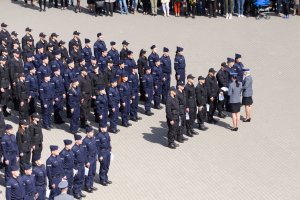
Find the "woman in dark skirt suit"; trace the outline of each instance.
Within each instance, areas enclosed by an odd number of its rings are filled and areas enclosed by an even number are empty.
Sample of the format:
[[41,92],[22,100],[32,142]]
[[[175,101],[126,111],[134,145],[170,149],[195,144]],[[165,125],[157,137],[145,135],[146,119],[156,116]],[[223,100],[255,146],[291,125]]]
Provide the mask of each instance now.
[[238,82],[237,77],[238,76],[234,75],[232,77],[232,81],[229,85],[228,94],[229,98],[230,96],[229,101],[230,110],[232,113],[232,119],[233,125],[231,129],[233,131],[237,131],[240,117],[241,94],[242,90],[242,83]]
[[250,122],[251,120],[251,106],[253,103],[252,97],[253,93],[253,91],[252,87],[253,81],[252,77],[250,73],[250,69],[244,69],[244,77],[245,77],[242,84],[242,90],[243,88],[242,94],[243,98],[242,99],[242,105],[246,106],[245,107],[246,118],[242,121],[245,122]]

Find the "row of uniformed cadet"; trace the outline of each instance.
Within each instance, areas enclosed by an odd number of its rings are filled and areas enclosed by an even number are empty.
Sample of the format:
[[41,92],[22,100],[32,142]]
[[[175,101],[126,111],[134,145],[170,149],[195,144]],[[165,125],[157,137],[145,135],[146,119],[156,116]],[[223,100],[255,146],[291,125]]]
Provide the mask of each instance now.
[[[34,165],[29,164],[29,162],[25,163],[20,162],[21,170],[17,163],[18,159],[23,157],[22,153],[26,153],[22,147],[18,146],[15,135],[13,134],[11,125],[6,125],[6,131],[2,145],[4,150],[6,169],[6,199],[38,199],[42,200],[46,198],[46,190],[47,184],[50,191],[49,199],[53,199],[60,194],[59,183],[64,180],[68,182],[68,193],[78,199],[87,196],[81,192],[84,186],[85,191],[91,193],[97,189],[94,185],[94,177],[96,173],[96,163],[98,160],[100,164],[99,175],[100,184],[106,186],[113,183],[108,178],[108,174],[111,156],[111,146],[110,137],[107,131],[107,126],[103,125],[100,127],[98,133],[94,136],[94,131],[92,127],[88,126],[86,128],[86,136],[83,140],[79,134],[74,136],[75,142],[72,146],[72,140],[64,140],[65,147],[59,152],[57,145],[50,145],[51,154],[46,162],[46,166],[42,164],[40,155],[33,157],[33,161]],[[17,134],[17,138],[19,133],[20,129]],[[20,177],[20,170],[22,175]]]
[[[62,113],[65,105],[67,109],[67,117],[71,118],[70,132],[76,133],[80,127],[84,128],[87,124],[88,116],[90,112],[91,104],[94,110],[95,120],[100,125],[110,120],[110,132],[118,133],[117,124],[119,112],[121,111],[122,125],[126,127],[130,126],[129,120],[137,121],[141,119],[137,114],[138,103],[140,98],[145,101],[145,115],[152,115],[151,109],[153,101],[155,109],[161,109],[161,103],[165,103],[170,85],[172,70],[172,64],[168,53],[169,49],[164,46],[162,57],[158,55],[156,46],[152,45],[149,57],[145,57],[146,51],[142,49],[137,63],[133,57],[133,52],[128,49],[129,44],[125,39],[122,43],[123,47],[119,54],[114,41],[110,42],[111,48],[108,52],[101,33],[97,33],[97,40],[93,46],[93,57],[91,40],[85,39],[83,47],[78,30],[73,32],[73,38],[69,43],[69,52],[65,47],[63,41],[58,41],[59,34],[52,33],[48,42],[44,33],[39,34],[39,40],[35,45],[30,28],[26,28],[26,33],[22,40],[22,44],[18,41],[16,33],[10,34],[7,30],[7,25],[2,22],[0,34],[1,45],[0,50],[0,76],[2,80],[1,100],[3,111],[6,116],[11,114],[6,110],[9,97],[13,100],[15,110],[19,110],[20,119],[26,119],[38,110],[38,101],[41,108],[44,128],[50,130],[53,126],[52,116],[54,112],[54,122],[62,125],[65,121]],[[183,54],[183,48],[177,46],[174,65],[176,81],[185,81],[185,60]],[[117,82],[117,86],[112,86],[115,82]],[[101,106],[96,103],[102,102]]]

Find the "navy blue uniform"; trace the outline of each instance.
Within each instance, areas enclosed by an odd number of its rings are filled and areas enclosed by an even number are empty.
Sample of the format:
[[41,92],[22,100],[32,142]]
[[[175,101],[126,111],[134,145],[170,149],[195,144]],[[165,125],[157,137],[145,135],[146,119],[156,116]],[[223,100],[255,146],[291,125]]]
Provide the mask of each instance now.
[[146,112],[150,112],[151,108],[151,103],[153,99],[153,78],[151,74],[144,74],[142,81],[143,83],[143,89],[145,92],[146,101],[145,102],[145,110]]
[[129,76],[129,80],[128,80],[131,90],[131,101],[132,101],[130,109],[130,115],[131,119],[136,120],[138,116],[137,115],[138,110],[139,94],[139,79],[138,74],[133,74],[132,72]]
[[154,61],[158,59],[159,59],[159,55],[157,53],[153,53],[153,51],[148,57],[149,65],[151,68],[151,69],[155,66],[155,62]]
[[68,92],[68,97],[69,95],[68,102],[70,109],[73,109],[73,111],[71,115],[70,130],[70,132],[75,133],[78,131],[80,124],[80,102],[81,92],[79,87],[75,88],[71,88]]
[[99,114],[100,118],[99,128],[100,127],[104,126],[103,125],[107,126],[108,116],[108,98],[106,94],[99,94],[96,98],[96,103],[97,113]]
[[152,72],[154,87],[154,106],[155,108],[159,108],[160,107],[161,99],[162,88],[163,76],[162,68],[159,66],[155,66],[152,68]]
[[77,195],[81,194],[81,189],[83,185],[84,181],[85,167],[84,167],[86,160],[86,153],[85,155],[86,147],[85,149],[84,145],[76,145],[76,144],[72,147],[72,151],[74,155],[74,169],[79,171],[77,173],[74,177],[73,186],[73,192],[75,196],[79,196]]
[[54,121],[57,123],[59,123],[63,121],[62,114],[64,102],[65,89],[64,84],[64,80],[62,76],[60,75],[58,76],[54,75],[51,81],[53,83],[54,87],[54,102],[55,100],[54,107]]
[[31,74],[28,74],[26,78],[26,82],[28,86],[29,90],[29,100],[30,98],[29,105],[29,115],[31,115],[36,112],[37,102],[39,95],[38,81],[36,76]]
[[17,158],[19,155],[19,151],[15,135],[11,134],[4,134],[2,138],[2,143],[1,141],[3,154],[4,160],[2,161],[9,161],[9,165],[5,165],[5,181],[7,181],[10,176],[11,178],[11,167],[15,165],[16,165],[17,159]]
[[68,193],[71,194],[72,194],[72,190],[74,177],[73,175],[74,161],[74,154],[72,150],[68,150],[64,149],[59,154],[63,162],[63,165],[64,173],[67,179],[68,183]]
[[19,200],[24,199],[25,195],[25,190],[23,182],[23,178],[20,176],[16,178],[10,177],[6,184],[6,200]]
[[83,144],[86,149],[86,164],[89,163],[90,165],[88,173],[88,176],[85,177],[85,187],[87,188],[91,188],[93,187],[95,172],[96,174],[96,168],[97,150],[95,137],[90,138],[86,137],[85,137],[83,141]]
[[108,92],[109,107],[110,115],[110,130],[117,130],[118,118],[119,113],[120,97],[119,91],[117,87],[109,87]]
[[112,49],[108,51],[108,56],[112,59],[114,66],[118,66],[120,57],[118,50],[114,49]]
[[[49,199],[52,200],[54,199],[54,197],[60,194],[60,189],[59,191],[58,185],[62,180],[65,175],[64,172],[62,158],[61,160],[60,156],[52,156],[52,155],[47,159],[46,164],[46,169],[47,175],[49,182],[50,194]],[[54,188],[51,186],[55,185]]]
[[119,87],[120,101],[121,105],[121,109],[122,125],[127,126],[129,124],[128,119],[129,121],[130,107],[130,98],[131,90],[128,82],[123,82],[117,87]]
[[83,51],[82,49],[84,59],[87,65],[90,66],[91,64],[92,55],[92,51],[91,48],[85,47],[84,46]]
[[44,79],[44,75],[47,74],[51,74],[52,70],[51,72],[51,67],[49,65],[45,65],[43,64],[38,68],[37,73],[37,78],[39,83],[42,83]]
[[35,200],[35,196],[37,192],[36,190],[35,183],[35,175],[33,174],[31,175],[24,175],[22,176],[24,185],[25,193],[25,195],[24,200]]
[[44,200],[46,197],[46,187],[47,183],[46,178],[46,169],[44,165],[40,165],[42,166],[34,166],[32,172],[35,176],[35,184],[36,192],[38,193],[38,197],[37,200]]
[[243,74],[244,74],[243,70],[244,66],[243,65],[240,61],[239,63],[235,63],[232,68],[234,69],[237,74],[238,72],[237,76],[237,80],[240,82],[244,81],[243,80]]
[[102,53],[106,48],[106,46],[105,42],[101,40],[97,40],[94,44],[94,55],[96,58],[98,60]]
[[50,82],[43,82],[40,87],[40,99],[41,101],[42,111],[43,125],[46,127],[51,127],[52,121],[53,106],[54,98],[54,83],[49,81]]
[[103,57],[105,56],[100,56],[97,61],[99,66],[99,70],[103,73],[107,65],[107,60],[110,58],[107,56]]
[[137,66],[137,65],[134,59],[127,58],[125,61],[125,69],[129,77],[130,73],[131,74],[133,67]]
[[64,65],[62,60],[59,60],[55,59],[55,60],[51,62],[51,70],[53,71],[54,66],[55,67],[59,69],[60,69],[61,73],[61,74],[65,74],[64,73],[66,69],[66,66]]
[[115,77],[116,78],[119,80],[120,80],[122,74],[125,73],[126,73],[126,72],[125,68],[120,68],[119,66],[116,70]]
[[170,87],[171,77],[172,71],[171,64],[171,60],[169,56],[163,56],[160,58],[161,64],[161,66],[163,74],[162,91],[162,103],[166,104],[167,97],[169,93]]
[[174,67],[176,74],[175,74],[177,82],[179,81],[183,81],[185,84],[185,72],[186,66],[185,59],[183,55],[176,55],[175,58],[174,63]]
[[71,80],[75,78],[78,78],[80,74],[79,70],[76,68],[71,69],[71,68],[68,67],[65,71],[63,78],[64,78],[64,83],[66,90],[68,90],[70,86]]
[[[111,155],[111,148],[110,137],[108,132],[102,133],[103,132],[99,132],[99,133],[97,136],[97,143],[98,155],[98,159],[100,162],[100,166],[99,175],[100,183],[104,183],[104,184],[108,182],[108,175],[107,175],[109,170]],[[102,157],[102,160],[99,159]]]

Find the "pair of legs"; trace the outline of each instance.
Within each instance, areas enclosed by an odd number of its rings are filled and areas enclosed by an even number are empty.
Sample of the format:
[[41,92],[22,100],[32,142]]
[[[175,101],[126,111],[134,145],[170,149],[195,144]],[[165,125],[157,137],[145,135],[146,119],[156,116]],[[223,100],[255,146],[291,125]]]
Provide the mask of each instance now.
[[170,7],[169,9],[169,3],[162,3],[163,11],[164,12],[164,16],[169,16],[169,11]]
[[232,121],[233,125],[232,128],[235,129],[233,128],[238,128],[240,117],[240,112],[236,112],[238,113],[232,113]]

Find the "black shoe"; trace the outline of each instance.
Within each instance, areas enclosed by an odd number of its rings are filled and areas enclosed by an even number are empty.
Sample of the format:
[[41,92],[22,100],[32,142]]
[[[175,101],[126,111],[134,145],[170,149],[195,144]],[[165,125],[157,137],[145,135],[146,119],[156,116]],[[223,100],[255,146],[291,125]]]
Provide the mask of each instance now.
[[129,124],[122,124],[122,126],[127,127],[129,127]]
[[147,111],[144,113],[148,116],[152,116],[154,114],[152,112],[148,111]]
[[247,119],[244,119],[243,122],[251,122],[251,118]]
[[212,122],[215,124],[219,121],[217,120],[213,118],[212,117]]
[[53,125],[48,126],[52,129],[53,127]]
[[112,184],[112,181],[108,180],[107,183],[108,184]]
[[234,128],[230,128],[231,131],[238,131],[238,127]]
[[81,199],[81,196],[79,195],[74,195],[74,198],[77,199]]
[[130,123],[128,123],[128,126],[132,126],[132,124]]
[[46,12],[46,9],[43,9],[44,12]]
[[219,113],[218,116],[220,118],[226,118],[226,115],[222,114],[224,113]]
[[205,131],[209,128],[206,127],[202,124],[199,125],[199,130]]
[[181,138],[182,139],[178,139],[176,140],[180,143],[184,143],[183,139]]
[[91,193],[93,193],[93,190],[90,188],[86,188],[86,192]]
[[90,188],[94,191],[95,191],[99,190],[95,187]]
[[188,139],[189,138],[182,137],[183,142],[184,141],[187,141]]
[[169,144],[168,147],[172,149],[176,149],[176,145],[173,143]]
[[106,186],[107,186],[107,183],[105,182],[100,182],[101,185]]
[[194,137],[192,136],[194,135],[189,132],[188,132],[185,134],[189,137]]
[[142,120],[142,118],[141,117],[137,117],[137,120]]
[[109,132],[117,134],[115,133],[117,133],[121,130],[118,129],[111,129],[113,130],[109,130]]
[[86,195],[82,193],[80,193],[80,196],[84,198],[86,197]]
[[50,130],[52,129],[48,126],[44,126],[44,129],[49,130]]
[[129,119],[136,122],[139,120],[137,118],[133,117]]
[[160,110],[164,107],[161,106],[156,106],[153,108]]
[[199,135],[199,133],[193,130],[191,130],[191,133],[194,135]]

